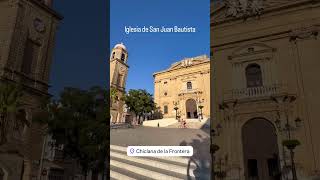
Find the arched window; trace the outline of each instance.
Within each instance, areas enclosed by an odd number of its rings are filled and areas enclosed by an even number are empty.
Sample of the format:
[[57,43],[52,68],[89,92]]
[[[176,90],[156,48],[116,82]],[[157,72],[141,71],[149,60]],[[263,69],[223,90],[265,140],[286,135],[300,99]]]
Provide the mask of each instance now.
[[263,86],[262,78],[262,74],[260,66],[257,64],[249,64],[246,68],[246,76],[247,86],[248,88],[255,87]]
[[191,82],[187,82],[187,89],[190,90],[192,89],[192,83]]
[[114,59],[115,53],[114,51],[112,54],[112,59]]
[[164,114],[168,114],[168,106],[166,104],[164,107]]
[[125,59],[125,55],[126,54],[122,53],[121,58],[122,61],[126,60]]

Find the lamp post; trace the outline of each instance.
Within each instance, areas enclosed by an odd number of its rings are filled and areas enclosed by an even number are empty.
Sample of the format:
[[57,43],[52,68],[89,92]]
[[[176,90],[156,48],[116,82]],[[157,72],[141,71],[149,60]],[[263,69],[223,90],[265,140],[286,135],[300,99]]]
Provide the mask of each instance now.
[[[300,143],[298,140],[294,139],[292,139],[292,133],[291,131],[293,127],[290,123],[289,120],[288,109],[289,107],[288,106],[296,100],[296,97],[292,95],[288,95],[284,97],[283,96],[282,102],[287,104],[286,110],[285,111],[286,123],[283,128],[282,126],[282,122],[281,124],[280,115],[278,111],[278,116],[275,122],[276,125],[280,132],[284,130],[287,134],[287,139],[282,142],[283,145],[286,146],[290,153],[291,167],[292,172],[292,176],[293,180],[297,180],[296,167],[295,168],[294,154],[294,150],[296,146],[300,145]],[[295,120],[295,124],[296,128],[299,128],[301,125],[302,121],[300,118],[296,118]],[[272,100],[278,104],[279,104],[279,102],[275,97],[271,97]]]
[[203,118],[202,110],[204,106],[200,105],[199,104],[200,114],[200,119],[204,119]]
[[199,98],[198,102],[199,104],[198,108],[200,109],[200,119],[203,119],[203,115],[202,110],[204,106],[200,104],[204,102],[204,99],[200,100]]
[[178,119],[177,112],[177,111],[179,108],[178,107],[174,107],[174,109],[176,113],[176,121]]
[[174,106],[175,114],[175,119],[178,120],[177,113],[177,112],[179,108],[176,106],[178,106],[178,102],[174,102],[173,100],[173,103],[175,107]]

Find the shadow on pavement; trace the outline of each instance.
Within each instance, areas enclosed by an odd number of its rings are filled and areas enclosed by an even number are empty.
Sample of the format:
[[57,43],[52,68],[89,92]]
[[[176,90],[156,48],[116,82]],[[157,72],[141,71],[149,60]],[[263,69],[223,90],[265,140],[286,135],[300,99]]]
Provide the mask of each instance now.
[[[206,179],[210,179],[210,169],[211,163],[209,150],[210,138],[208,137],[203,137],[202,135],[198,134],[197,133],[198,138],[197,139],[193,139],[191,143],[187,143],[186,141],[182,141],[179,146],[192,146],[193,148],[193,155],[189,160],[187,170],[187,175],[188,179],[192,179],[190,175],[192,171],[195,177],[195,179],[202,180]],[[196,168],[192,170],[191,165],[194,164]]]

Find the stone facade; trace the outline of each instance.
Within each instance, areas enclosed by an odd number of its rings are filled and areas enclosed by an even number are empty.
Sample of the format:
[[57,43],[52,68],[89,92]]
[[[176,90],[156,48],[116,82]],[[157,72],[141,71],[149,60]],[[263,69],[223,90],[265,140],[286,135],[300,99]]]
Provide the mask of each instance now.
[[212,94],[212,112],[218,115],[212,121],[212,127],[215,131],[214,142],[221,148],[216,154],[215,167],[226,172],[226,179],[279,179],[292,179],[290,153],[282,142],[289,139],[298,139],[301,144],[294,149],[294,157],[297,175],[299,180],[316,178],[320,176],[320,141],[318,141],[320,124],[319,117],[320,96],[319,73],[320,42],[318,36],[320,24],[320,1],[304,0],[254,0],[252,1],[241,1],[237,4],[230,1],[214,4],[211,13],[211,42],[213,74],[211,81],[213,85]]
[[181,61],[172,64],[170,68],[166,70],[154,73],[154,100],[156,104],[160,109],[161,113],[164,118],[172,118],[178,116],[185,119],[188,118],[196,118],[201,117],[201,113],[202,111],[203,118],[210,117],[210,60],[206,55],[191,58],[187,58]]
[[128,53],[126,48],[122,43],[115,45],[115,46],[112,50],[110,57],[110,88],[116,91],[116,93],[115,97],[112,97],[111,102],[110,115],[111,113],[111,119],[110,123],[125,123],[126,115],[126,111],[125,104],[122,99],[123,96],[125,92],[126,81],[128,73],[128,69],[129,67],[127,63],[128,59]]
[[32,114],[38,110],[41,100],[45,97],[50,97],[48,93],[50,68],[53,52],[55,35],[58,24],[62,17],[51,9],[51,1],[23,0],[0,0],[0,76],[1,82],[9,82],[18,83],[23,85],[23,107],[21,108],[25,113],[25,117],[32,125],[28,127],[26,126],[16,130],[12,130],[8,137],[9,141],[0,147],[0,167],[4,173],[3,180],[29,180],[34,179],[38,176],[41,156],[43,137],[43,128],[32,121]]

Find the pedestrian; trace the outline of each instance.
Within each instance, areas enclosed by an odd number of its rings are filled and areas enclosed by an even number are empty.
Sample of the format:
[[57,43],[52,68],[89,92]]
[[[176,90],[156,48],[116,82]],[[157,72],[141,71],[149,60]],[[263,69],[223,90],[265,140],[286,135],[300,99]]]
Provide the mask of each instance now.
[[186,128],[186,120],[183,120],[183,127]]

